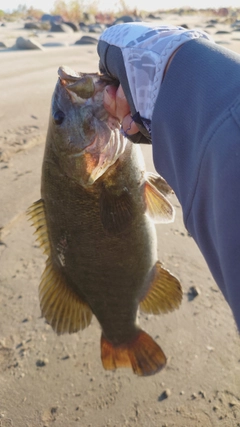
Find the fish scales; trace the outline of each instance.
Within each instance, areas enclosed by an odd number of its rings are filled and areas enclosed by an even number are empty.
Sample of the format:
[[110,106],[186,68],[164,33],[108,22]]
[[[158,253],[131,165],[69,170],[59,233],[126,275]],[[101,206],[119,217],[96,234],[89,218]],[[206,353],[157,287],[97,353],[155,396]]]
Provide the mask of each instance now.
[[158,314],[167,312],[179,307],[182,297],[181,286],[177,278],[162,266],[157,257],[157,242],[154,222],[171,222],[174,217],[173,207],[165,195],[171,191],[162,177],[146,173],[140,148],[126,140],[120,133],[118,121],[107,114],[103,107],[103,89],[107,83],[100,75],[76,73],[70,69],[61,67],[59,71],[59,78],[53,95],[45,151],[42,168],[41,199],[30,207],[28,213],[35,227],[38,238],[48,257],[39,288],[39,295],[42,314],[58,334],[75,332],[88,326],[94,314],[102,327],[101,356],[104,369],[113,369],[130,366],[137,375],[153,375],[166,365],[166,357],[158,344],[135,323],[139,306],[143,312]]

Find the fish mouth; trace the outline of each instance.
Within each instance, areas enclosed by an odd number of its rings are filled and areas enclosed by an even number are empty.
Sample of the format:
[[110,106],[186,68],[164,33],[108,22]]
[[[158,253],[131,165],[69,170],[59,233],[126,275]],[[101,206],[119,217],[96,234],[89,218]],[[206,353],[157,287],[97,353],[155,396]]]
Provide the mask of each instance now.
[[84,168],[81,172],[80,183],[85,187],[93,185],[119,158],[124,152],[128,142],[119,131],[120,127],[119,121],[105,110],[103,104],[103,92],[104,88],[108,82],[98,74],[94,74],[78,73],[68,67],[59,67],[58,73],[61,83],[67,91],[70,96],[72,102],[81,106],[91,106],[93,114],[93,123],[96,123],[96,135],[93,141],[86,147],[82,150],[69,155],[69,158],[78,162],[83,160]]

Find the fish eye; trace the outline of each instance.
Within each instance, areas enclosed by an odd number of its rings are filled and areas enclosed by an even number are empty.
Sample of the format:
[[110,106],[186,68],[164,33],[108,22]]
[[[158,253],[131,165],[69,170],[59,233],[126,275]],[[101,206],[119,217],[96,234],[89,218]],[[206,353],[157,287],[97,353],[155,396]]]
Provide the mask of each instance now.
[[53,116],[53,117],[55,124],[60,125],[63,123],[65,117],[65,113],[64,115],[63,111],[59,110],[55,112]]

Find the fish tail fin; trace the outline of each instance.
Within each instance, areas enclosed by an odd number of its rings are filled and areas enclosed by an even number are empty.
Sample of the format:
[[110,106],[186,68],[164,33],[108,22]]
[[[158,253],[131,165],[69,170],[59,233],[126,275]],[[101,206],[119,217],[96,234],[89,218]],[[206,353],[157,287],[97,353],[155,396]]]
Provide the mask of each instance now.
[[159,345],[145,332],[140,329],[132,341],[119,345],[114,345],[104,337],[102,333],[101,342],[101,358],[104,369],[108,370],[112,370],[123,367],[131,367],[135,374],[141,376],[147,376],[152,375],[160,371],[166,364],[166,357]]

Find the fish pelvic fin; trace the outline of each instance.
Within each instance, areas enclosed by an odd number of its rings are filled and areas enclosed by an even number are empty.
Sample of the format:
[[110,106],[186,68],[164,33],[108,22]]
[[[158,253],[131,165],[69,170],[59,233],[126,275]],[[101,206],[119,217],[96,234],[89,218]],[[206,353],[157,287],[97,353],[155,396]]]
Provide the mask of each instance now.
[[50,258],[48,258],[46,262],[46,266],[42,276],[39,288],[40,307],[42,312],[42,315],[52,327],[55,332],[59,335],[65,333],[73,333],[85,328],[90,324],[92,317],[92,312],[88,304],[81,300],[81,299],[67,284],[62,274],[54,269]]
[[140,303],[140,310],[145,313],[154,314],[160,314],[170,312],[176,309],[180,306],[182,299],[182,288],[179,280],[166,269],[165,269],[158,260],[152,270],[153,278],[151,282],[150,288],[147,294],[144,299]]
[[149,180],[146,180],[144,184],[144,196],[146,207],[146,212],[152,221],[156,223],[169,223],[174,221],[175,215],[175,211],[173,206],[167,198],[159,191],[158,187],[154,184],[154,180],[153,179]]
[[33,233],[37,236],[36,239],[39,243],[41,248],[43,248],[43,253],[49,256],[50,254],[50,246],[47,227],[45,211],[45,208],[43,199],[39,199],[39,200],[33,203],[28,209],[26,213],[33,226],[35,227],[35,232]]
[[139,376],[148,376],[153,375],[160,371],[166,364],[167,360],[164,353],[160,347],[147,333],[140,329],[139,329],[136,335],[132,341],[121,345],[114,345],[106,339],[102,333],[101,342],[101,358],[104,369],[109,370],[114,370],[118,368],[131,367],[134,373]]

